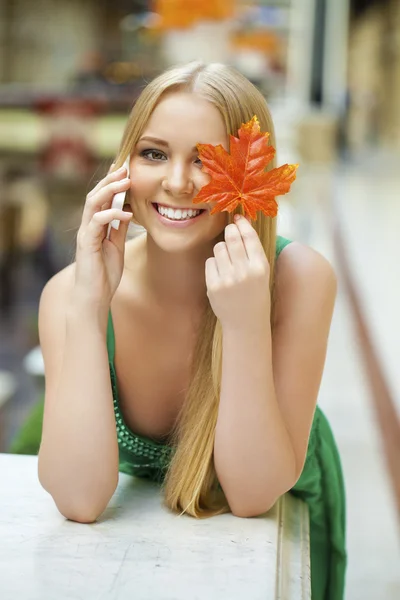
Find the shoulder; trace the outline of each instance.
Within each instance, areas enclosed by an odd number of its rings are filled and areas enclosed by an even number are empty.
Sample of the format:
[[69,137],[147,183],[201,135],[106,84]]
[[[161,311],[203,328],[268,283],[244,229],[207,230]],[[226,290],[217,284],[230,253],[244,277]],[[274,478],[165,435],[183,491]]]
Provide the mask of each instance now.
[[276,263],[276,282],[288,281],[295,277],[305,277],[309,276],[324,277],[331,277],[335,278],[335,272],[330,262],[320,253],[311,247],[296,241],[292,241],[283,248],[278,257]]
[[75,262],[64,268],[47,281],[42,291],[40,298],[38,316],[39,334],[54,322],[54,320],[61,319],[65,313],[73,287],[75,278]]
[[287,317],[289,313],[297,312],[301,313],[314,311],[323,308],[329,313],[333,309],[337,288],[337,278],[333,267],[329,261],[315,249],[301,243],[294,241],[284,247],[276,261],[275,272],[275,299],[276,303],[275,314],[275,325]]
[[42,291],[41,302],[49,296],[64,294],[72,289],[74,283],[76,263],[74,263],[68,265],[57,273],[47,281]]

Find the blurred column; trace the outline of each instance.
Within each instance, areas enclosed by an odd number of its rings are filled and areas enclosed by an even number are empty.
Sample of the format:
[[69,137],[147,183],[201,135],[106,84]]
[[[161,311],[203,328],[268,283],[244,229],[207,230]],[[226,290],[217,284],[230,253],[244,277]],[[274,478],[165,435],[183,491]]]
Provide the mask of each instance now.
[[381,102],[380,113],[380,125],[381,141],[391,147],[398,150],[400,149],[400,4],[399,0],[392,0],[385,6],[384,19],[384,37],[381,44],[382,93],[380,98]]
[[289,97],[293,99],[292,105],[296,106],[297,130],[297,147],[304,161],[324,163],[332,163],[337,157],[339,134],[347,103],[347,63],[349,0],[299,0],[293,2],[288,87]]
[[382,68],[381,53],[385,37],[384,14],[381,6],[374,5],[356,18],[351,24],[351,33],[349,47],[349,88],[350,92],[347,133],[348,146],[351,151],[358,151],[371,144],[376,144],[379,138],[380,118],[379,113],[383,95],[391,94],[391,82],[388,81],[386,89],[383,83],[384,72]]
[[288,60],[287,93],[289,100],[300,107],[304,108],[309,106],[311,89],[312,74],[313,42],[314,33],[316,0],[293,0],[291,6],[291,19],[289,35]]
[[337,114],[342,114],[346,108],[347,86],[348,44],[349,26],[349,0],[339,0],[331,1],[327,0],[325,7],[325,22],[324,26],[325,34],[324,39],[323,75],[322,84],[322,103],[325,108],[331,109]]

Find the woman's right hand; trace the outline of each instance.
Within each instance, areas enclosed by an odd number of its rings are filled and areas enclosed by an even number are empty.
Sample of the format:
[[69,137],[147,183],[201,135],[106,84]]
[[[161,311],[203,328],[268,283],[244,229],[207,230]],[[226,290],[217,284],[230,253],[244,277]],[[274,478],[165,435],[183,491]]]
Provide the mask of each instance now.
[[[108,310],[113,296],[118,287],[123,273],[126,236],[132,212],[111,208],[113,197],[117,192],[126,191],[130,188],[130,180],[124,167],[116,171],[108,173],[86,197],[81,224],[77,236],[75,283],[75,291],[78,296],[103,307]],[[108,226],[114,219],[120,220],[119,230],[111,229],[110,238],[106,239]]]

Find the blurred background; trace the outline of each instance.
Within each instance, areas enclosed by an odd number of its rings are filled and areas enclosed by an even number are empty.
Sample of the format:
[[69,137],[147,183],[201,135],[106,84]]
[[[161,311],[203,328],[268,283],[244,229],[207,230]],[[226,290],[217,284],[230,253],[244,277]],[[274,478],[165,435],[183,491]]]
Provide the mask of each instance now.
[[400,599],[400,578],[398,522],[400,503],[400,382],[398,365],[400,328],[396,315],[400,301],[400,285],[398,276],[400,213],[400,0],[109,0],[0,0],[0,452],[37,453],[37,441],[30,435],[41,419],[44,382],[37,328],[38,304],[41,290],[50,277],[73,260],[76,235],[86,194],[106,173],[118,147],[124,124],[135,99],[148,81],[167,67],[196,59],[231,63],[260,88],[271,108],[276,128],[278,162],[300,162],[298,177],[289,195],[280,200],[278,233],[314,247],[332,262],[339,278],[339,290],[319,402],[332,424],[341,451],[347,486],[349,563],[347,599]]

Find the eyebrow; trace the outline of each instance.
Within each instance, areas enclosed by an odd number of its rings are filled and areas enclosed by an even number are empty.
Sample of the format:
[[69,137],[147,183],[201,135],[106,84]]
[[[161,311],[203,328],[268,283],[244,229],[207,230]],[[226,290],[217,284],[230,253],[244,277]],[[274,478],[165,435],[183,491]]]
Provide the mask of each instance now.
[[[168,148],[169,148],[169,145],[167,141],[157,138],[150,136],[145,136],[141,138],[140,138],[139,142],[144,141],[149,141],[154,143],[158,145],[162,145]],[[198,150],[196,146],[195,145],[192,149],[193,152],[198,152]]]

